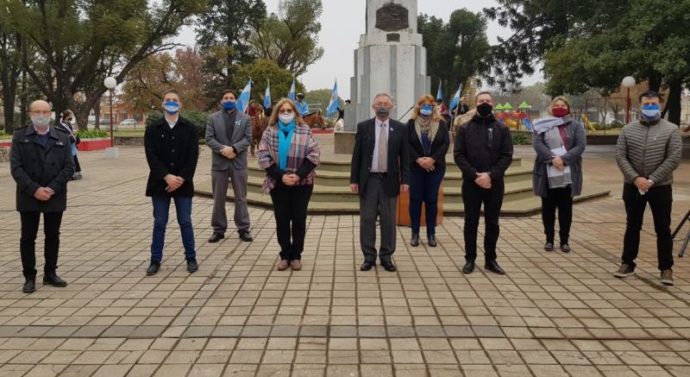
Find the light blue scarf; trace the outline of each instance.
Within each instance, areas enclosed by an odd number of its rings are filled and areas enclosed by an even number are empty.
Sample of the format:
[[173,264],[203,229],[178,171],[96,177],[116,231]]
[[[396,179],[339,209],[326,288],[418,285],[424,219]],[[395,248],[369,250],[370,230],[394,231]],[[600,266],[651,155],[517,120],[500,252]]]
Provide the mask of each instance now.
[[279,167],[281,171],[286,171],[288,164],[288,157],[289,151],[293,137],[296,126],[295,120],[294,120],[287,124],[283,124],[280,120],[278,123],[279,127],[279,143],[278,147]]

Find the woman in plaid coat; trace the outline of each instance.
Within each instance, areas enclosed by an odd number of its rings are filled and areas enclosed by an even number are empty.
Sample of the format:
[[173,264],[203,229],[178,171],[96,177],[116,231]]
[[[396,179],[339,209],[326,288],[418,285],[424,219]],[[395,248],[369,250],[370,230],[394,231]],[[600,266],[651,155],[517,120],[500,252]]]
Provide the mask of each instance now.
[[315,170],[320,160],[320,149],[310,129],[304,122],[295,105],[291,100],[284,98],[277,103],[269,121],[269,125],[263,134],[257,153],[259,164],[267,173],[263,189],[271,195],[276,223],[278,242],[280,246],[280,261],[276,269],[282,271],[290,267],[296,271],[301,269],[301,255],[303,251],[306,228],[306,220],[308,204],[313,190]]

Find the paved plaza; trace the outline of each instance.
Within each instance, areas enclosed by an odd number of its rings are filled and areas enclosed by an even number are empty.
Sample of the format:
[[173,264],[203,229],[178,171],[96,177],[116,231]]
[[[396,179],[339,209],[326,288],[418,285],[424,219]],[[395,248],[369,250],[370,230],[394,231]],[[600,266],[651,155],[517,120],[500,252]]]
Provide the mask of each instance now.
[[[275,271],[278,251],[272,210],[250,208],[254,243],[244,243],[232,232],[219,244],[209,244],[212,199],[195,198],[193,213],[200,271],[187,274],[179,230],[172,215],[161,271],[155,277],[146,277],[153,220],[151,202],[143,195],[148,171],[142,147],[121,147],[121,158],[107,161],[101,151],[81,153],[85,180],[69,183],[68,209],[63,220],[59,271],[69,285],[62,289],[40,285],[43,259],[39,254],[38,291],[29,295],[21,293],[22,278],[19,254],[19,216],[14,210],[15,185],[9,173],[9,163],[0,163],[0,289],[0,376],[165,376],[342,376],[347,377],[430,376],[541,376],[690,377],[690,262],[676,258],[674,288],[659,285],[651,212],[647,212],[636,276],[623,280],[613,278],[622,246],[625,217],[621,198],[622,178],[615,164],[612,147],[590,147],[584,158],[585,184],[611,189],[611,197],[575,205],[570,254],[544,252],[540,217],[504,218],[497,252],[506,277],[484,272],[482,266],[472,275],[463,275],[463,218],[447,217],[437,231],[439,248],[409,247],[409,228],[399,228],[395,260],[400,271],[391,274],[380,268],[360,273],[358,216],[309,216],[303,271]],[[690,161],[684,161],[676,175],[673,227],[690,207]],[[203,146],[196,181],[210,178],[210,151]],[[516,147],[516,154],[531,163],[532,147]],[[332,136],[321,137],[324,158],[332,151]]]

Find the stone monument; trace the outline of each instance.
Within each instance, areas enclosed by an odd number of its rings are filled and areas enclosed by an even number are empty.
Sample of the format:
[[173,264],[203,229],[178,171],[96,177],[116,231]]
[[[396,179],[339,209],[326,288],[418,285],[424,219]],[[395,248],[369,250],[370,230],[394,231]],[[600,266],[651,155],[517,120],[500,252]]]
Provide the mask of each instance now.
[[351,103],[345,117],[345,131],[356,132],[356,123],[374,116],[370,106],[376,93],[385,92],[389,93],[395,98],[396,106],[390,117],[404,121],[410,118],[408,111],[422,94],[429,93],[431,84],[426,74],[427,61],[426,50],[423,46],[421,34],[417,33],[417,0],[368,0],[366,11],[366,33],[360,37],[359,47],[354,53],[354,75],[351,79]]

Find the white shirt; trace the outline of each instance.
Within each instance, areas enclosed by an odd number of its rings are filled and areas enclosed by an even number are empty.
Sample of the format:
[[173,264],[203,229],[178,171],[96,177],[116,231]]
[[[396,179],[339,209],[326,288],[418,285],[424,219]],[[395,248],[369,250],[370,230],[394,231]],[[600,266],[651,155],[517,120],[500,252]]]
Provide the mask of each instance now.
[[175,116],[177,117],[174,120],[174,121],[169,120],[167,117],[165,118],[171,130],[172,129],[173,129],[179,119],[179,116]]
[[387,137],[387,140],[390,140],[388,136],[390,132],[389,123],[389,119],[383,122],[380,121],[378,117],[375,120],[375,142],[372,161],[371,172],[377,172],[382,173],[387,172],[387,167],[383,167],[379,168],[378,163],[379,141],[380,139],[381,127],[384,127],[384,131]]

